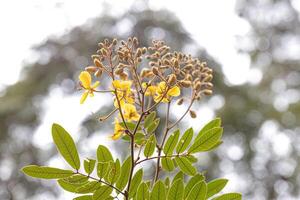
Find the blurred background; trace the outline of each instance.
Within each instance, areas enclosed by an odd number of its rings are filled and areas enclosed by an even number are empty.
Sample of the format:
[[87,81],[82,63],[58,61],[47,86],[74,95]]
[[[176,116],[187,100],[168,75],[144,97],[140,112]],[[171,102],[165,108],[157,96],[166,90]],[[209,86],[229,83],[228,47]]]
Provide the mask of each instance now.
[[[148,0],[90,0],[82,1],[60,0],[45,1],[31,0],[24,1],[10,0],[1,3],[0,12],[1,31],[0,44],[1,61],[0,86],[0,200],[72,199],[72,195],[59,189],[54,181],[42,181],[25,177],[19,170],[22,166],[30,164],[50,165],[56,167],[66,167],[65,163],[58,155],[51,138],[50,128],[53,122],[60,123],[70,132],[77,142],[82,157],[94,157],[98,144],[104,144],[112,148],[115,156],[125,157],[128,150],[124,141],[113,142],[106,138],[113,130],[111,123],[99,123],[96,118],[106,113],[111,109],[111,95],[97,95],[82,105],[78,104],[81,92],[76,90],[80,70],[92,63],[90,56],[96,51],[98,42],[105,38],[115,37],[125,39],[129,36],[137,36],[143,45],[148,45],[152,39],[163,39],[172,49],[185,52],[206,61],[214,70],[214,95],[193,106],[199,118],[193,119],[187,117],[182,124],[182,129],[192,126],[197,132],[205,122],[215,117],[221,117],[224,125],[224,144],[215,152],[207,154],[199,154],[199,171],[207,171],[207,180],[219,177],[231,179],[224,190],[241,192],[245,199],[265,200],[270,199],[292,200],[300,199],[300,102],[300,0],[202,0],[196,1]],[[149,176],[153,173],[151,166],[155,163],[150,163],[145,167]]]

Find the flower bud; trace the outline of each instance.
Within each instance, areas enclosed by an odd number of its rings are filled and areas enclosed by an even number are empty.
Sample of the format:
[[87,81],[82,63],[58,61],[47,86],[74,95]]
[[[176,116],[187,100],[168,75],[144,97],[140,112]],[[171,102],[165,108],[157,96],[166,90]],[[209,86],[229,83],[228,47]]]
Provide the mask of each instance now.
[[153,74],[158,75],[160,74],[159,69],[156,67],[152,67],[152,70]]
[[192,118],[196,118],[197,116],[195,111],[191,110],[190,109],[189,113]]
[[169,75],[168,80],[168,84],[170,85],[174,85],[176,82],[176,76],[174,74],[170,74],[172,75]]
[[87,71],[91,73],[93,73],[97,71],[97,67],[93,66],[89,66],[85,68],[85,71]]
[[122,67],[118,67],[115,71],[115,74],[120,75],[122,72],[123,74],[123,68]]
[[117,43],[117,39],[115,37],[112,42],[113,45],[116,45]]
[[191,81],[183,80],[181,82],[180,80],[180,85],[187,88],[191,86]]
[[97,77],[100,77],[102,75],[102,71],[103,70],[99,69],[93,74]]
[[184,101],[184,98],[181,98],[177,100],[177,105],[182,105]]
[[212,90],[206,89],[203,91],[204,94],[210,96],[208,95],[212,95]]
[[195,83],[194,88],[197,92],[198,91],[201,89],[201,82],[199,81]]
[[136,57],[140,57],[142,55],[142,51],[139,47],[136,52],[135,58]]
[[92,61],[94,61],[95,66],[102,68],[103,66],[103,65],[99,59],[97,58],[96,58]]
[[207,73],[205,77],[204,76],[203,82],[208,82],[212,80],[213,78],[214,77],[210,74],[208,75]]
[[109,55],[108,54],[107,50],[105,48],[101,48],[100,50],[102,55],[105,56]]
[[143,47],[142,50],[142,54],[145,54],[147,52],[147,48],[145,47]]
[[129,75],[125,72],[123,72],[119,75],[122,80],[127,80],[128,76]]

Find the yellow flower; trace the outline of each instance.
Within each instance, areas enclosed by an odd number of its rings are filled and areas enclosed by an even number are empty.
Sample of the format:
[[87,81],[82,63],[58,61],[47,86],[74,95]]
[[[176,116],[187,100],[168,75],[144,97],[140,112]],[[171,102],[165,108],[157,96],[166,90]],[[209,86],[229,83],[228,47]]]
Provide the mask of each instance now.
[[86,90],[85,91],[82,95],[81,100],[80,98],[80,103],[83,104],[89,94],[92,98],[94,96],[94,92],[96,88],[101,84],[99,83],[101,82],[97,81],[93,84],[92,85],[91,75],[86,71],[82,71],[79,76],[79,79],[81,83],[82,88]]
[[118,140],[124,133],[124,129],[125,130],[120,124],[118,119],[116,118],[115,117],[115,121],[114,134],[111,136],[109,137],[114,140]]
[[125,105],[124,103],[124,109],[123,113],[124,111],[123,115],[125,119],[125,120],[132,121],[130,120],[137,121],[138,121],[140,117],[140,116],[137,111],[135,106],[131,104],[126,103]]
[[[157,87],[156,94],[154,97],[154,101],[157,102],[161,101],[160,100],[165,103],[169,102],[171,98],[171,97],[175,97],[180,95],[180,88],[178,86],[174,86],[169,89],[167,86],[166,82],[162,81],[164,82],[160,82]],[[167,89],[167,94],[166,92]]]
[[[114,80],[112,83],[112,84],[114,88],[117,92],[117,96],[120,102],[121,106],[122,107],[123,107],[125,103],[135,104],[134,103],[134,96],[131,90],[132,81],[126,81],[118,80]],[[114,102],[114,106],[119,108],[117,100],[115,98]]]
[[145,90],[145,94],[147,96],[154,96],[156,94],[157,86],[153,86],[151,85],[147,87],[147,84],[146,83],[142,83],[142,87],[145,89],[147,88],[146,92]]

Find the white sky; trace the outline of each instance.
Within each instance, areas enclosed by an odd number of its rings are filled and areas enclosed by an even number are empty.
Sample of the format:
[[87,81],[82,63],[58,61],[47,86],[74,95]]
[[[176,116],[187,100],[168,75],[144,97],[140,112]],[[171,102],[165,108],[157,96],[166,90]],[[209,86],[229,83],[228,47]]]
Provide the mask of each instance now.
[[[59,35],[77,25],[83,24],[88,19],[94,17],[101,13],[103,0],[91,0],[83,1],[61,0],[46,1],[32,0],[23,1],[13,0],[3,2],[0,8],[0,22],[2,27],[0,41],[1,68],[0,79],[0,89],[7,85],[12,84],[17,81],[20,76],[20,70],[24,61],[30,61],[34,60],[36,55],[33,54],[30,49],[32,45],[37,44],[49,37]],[[180,1],[167,0],[163,1],[159,0],[151,0],[150,5],[152,9],[166,8],[174,12],[182,22],[187,31],[191,33],[192,37],[223,65],[225,73],[230,83],[235,84],[240,84],[247,81],[249,72],[249,60],[248,56],[237,53],[235,46],[235,36],[240,35],[244,35],[248,32],[250,27],[246,21],[238,17],[234,12],[235,0],[220,1],[218,0],[198,0],[196,1],[188,0],[183,3]],[[112,5],[112,13],[118,15],[126,12],[135,0],[111,0],[107,3]]]

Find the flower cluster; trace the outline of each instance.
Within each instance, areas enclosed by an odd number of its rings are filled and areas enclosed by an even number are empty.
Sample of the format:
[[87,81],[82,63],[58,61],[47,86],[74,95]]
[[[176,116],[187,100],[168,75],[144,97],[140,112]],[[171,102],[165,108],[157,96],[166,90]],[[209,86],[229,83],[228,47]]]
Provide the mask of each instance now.
[[[187,111],[192,117],[196,117],[195,112],[191,110],[191,106],[195,100],[199,100],[202,95],[211,95],[213,86],[211,82],[212,78],[212,70],[207,66],[206,62],[202,62],[198,59],[180,52],[171,52],[169,47],[162,41],[153,40],[151,47],[140,47],[136,37],[127,40],[118,42],[115,38],[111,41],[105,40],[99,44],[99,49],[95,55],[91,55],[95,65],[86,67],[84,71],[80,73],[79,78],[81,88],[85,90],[80,101],[83,104],[88,95],[93,96],[95,92],[109,92],[113,94],[115,110],[108,116],[111,116],[117,110],[119,114],[115,117],[115,128],[114,133],[111,138],[115,140],[126,134],[126,122],[132,122],[143,121],[149,112],[157,107],[160,103],[171,104],[175,98],[178,98],[177,104],[182,105],[187,98],[190,102]],[[101,79],[102,74],[106,73],[111,79],[111,87],[107,90],[96,90],[100,84],[99,80],[92,84],[91,73],[97,79]],[[187,90],[190,90],[190,96],[186,95]]]

